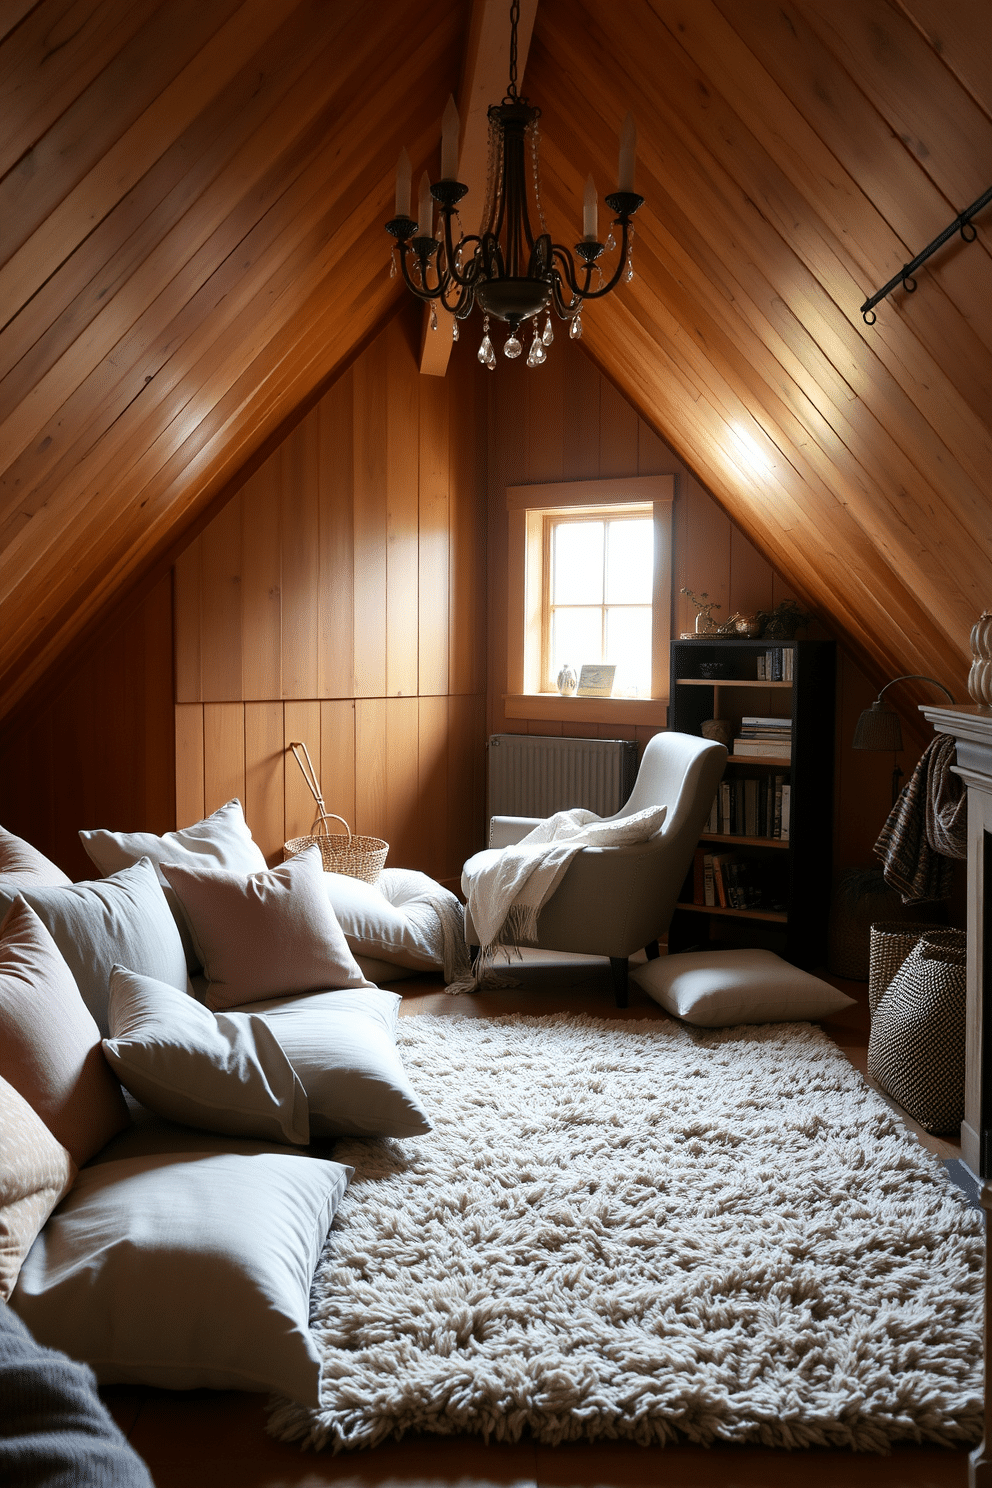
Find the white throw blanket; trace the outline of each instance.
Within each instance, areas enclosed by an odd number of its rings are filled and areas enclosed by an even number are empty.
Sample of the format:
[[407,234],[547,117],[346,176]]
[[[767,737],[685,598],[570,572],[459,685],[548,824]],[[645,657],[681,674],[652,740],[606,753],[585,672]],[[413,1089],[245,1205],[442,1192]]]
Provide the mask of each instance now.
[[605,820],[582,808],[559,812],[540,823],[517,844],[477,854],[466,867],[462,887],[481,948],[480,970],[489,964],[494,946],[524,943],[535,939],[538,913],[554,891],[574,856],[588,846],[611,847],[646,841],[662,827],[667,807],[655,806],[616,820]]

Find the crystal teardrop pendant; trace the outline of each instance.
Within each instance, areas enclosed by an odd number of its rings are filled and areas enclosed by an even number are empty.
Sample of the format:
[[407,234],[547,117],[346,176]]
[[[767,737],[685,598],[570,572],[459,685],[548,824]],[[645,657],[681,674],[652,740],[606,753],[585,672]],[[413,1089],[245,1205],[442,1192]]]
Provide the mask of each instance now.
[[507,340],[504,345],[504,353],[507,358],[513,359],[519,356],[522,350],[522,344],[514,332]]
[[495,352],[487,332],[483,338],[477,353],[478,361],[491,370],[495,370],[496,360]]
[[571,339],[580,339],[582,334],[581,311],[572,318],[569,328],[569,335]]
[[394,248],[391,252],[391,260],[390,277],[391,279],[396,278],[397,274],[396,253]]
[[459,340],[459,331],[457,319],[453,317],[452,320],[452,341],[454,342]]
[[546,362],[547,356],[538,330],[535,324],[533,339],[526,360],[528,367],[534,367]]
[[550,314],[548,314],[544,326],[541,339],[545,347],[550,346],[553,342],[554,336]]
[[433,301],[431,305],[430,330],[437,331],[438,327],[438,324],[435,305],[434,307]]

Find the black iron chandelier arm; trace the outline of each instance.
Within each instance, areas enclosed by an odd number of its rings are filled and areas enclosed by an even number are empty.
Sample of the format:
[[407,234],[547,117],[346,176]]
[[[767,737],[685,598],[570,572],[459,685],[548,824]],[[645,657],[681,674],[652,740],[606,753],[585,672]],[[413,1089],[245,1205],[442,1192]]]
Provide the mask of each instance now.
[[621,227],[621,239],[616,266],[611,276],[595,291],[590,288],[592,273],[598,255],[585,264],[584,269],[585,285],[579,285],[577,278],[574,261],[568,250],[557,244],[554,245],[554,253],[564,267],[564,277],[572,293],[584,300],[592,300],[603,297],[612,291],[619,282],[627,263],[630,235],[630,221],[618,222],[612,225]]
[[[431,255],[425,261],[411,245],[410,240],[400,240],[397,245],[400,256],[400,265],[402,276],[409,290],[418,298],[426,302],[436,299],[444,292],[444,276],[439,273],[437,285],[433,288],[430,287],[427,274]],[[411,274],[408,259],[411,254],[421,265],[422,282],[418,284]]]
[[[482,240],[479,234],[463,235],[456,244],[453,239],[451,228],[451,213],[444,212],[444,248],[445,270],[447,277],[462,289],[474,285],[479,275],[479,251]],[[466,252],[472,244],[478,245],[461,270],[458,266],[458,256],[461,252],[464,263]]]

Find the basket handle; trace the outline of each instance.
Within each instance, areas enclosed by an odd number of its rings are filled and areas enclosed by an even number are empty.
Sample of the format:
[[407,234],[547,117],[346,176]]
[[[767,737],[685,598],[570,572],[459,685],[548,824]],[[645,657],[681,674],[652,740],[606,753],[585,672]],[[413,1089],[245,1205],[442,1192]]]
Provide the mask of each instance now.
[[[300,768],[308,787],[316,802],[320,816],[326,815],[326,808],[319,783],[305,742],[290,742],[289,747]],[[299,752],[302,751],[303,759]]]
[[352,838],[352,833],[350,827],[345,819],[333,813],[322,812],[317,815],[312,824],[311,833],[315,835],[331,836],[332,835],[324,824],[331,819],[337,820],[343,824],[348,835],[349,845]]

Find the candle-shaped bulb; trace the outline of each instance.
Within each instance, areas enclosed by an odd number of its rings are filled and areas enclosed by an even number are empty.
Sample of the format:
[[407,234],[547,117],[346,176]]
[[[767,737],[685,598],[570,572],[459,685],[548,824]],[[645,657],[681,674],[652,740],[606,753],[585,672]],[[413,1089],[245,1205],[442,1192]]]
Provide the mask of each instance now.
[[632,193],[634,189],[634,176],[636,145],[636,127],[632,113],[628,112],[622,126],[620,138],[618,191]]
[[587,179],[584,192],[583,213],[583,236],[586,241],[598,241],[598,207],[596,189],[591,173]]
[[453,180],[457,179],[460,122],[458,113],[453,96],[450,96],[442,119],[441,171],[441,180]]
[[410,217],[412,171],[411,162],[407,151],[404,146],[400,153],[397,166],[395,204],[395,217]]
[[423,172],[420,182],[418,204],[418,237],[431,237],[433,233],[433,202],[430,190],[430,182],[427,172]]

